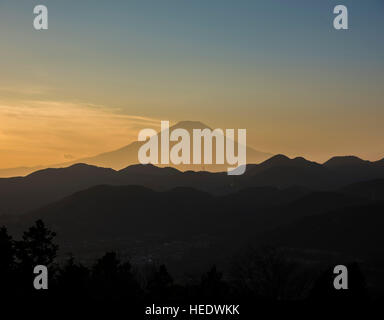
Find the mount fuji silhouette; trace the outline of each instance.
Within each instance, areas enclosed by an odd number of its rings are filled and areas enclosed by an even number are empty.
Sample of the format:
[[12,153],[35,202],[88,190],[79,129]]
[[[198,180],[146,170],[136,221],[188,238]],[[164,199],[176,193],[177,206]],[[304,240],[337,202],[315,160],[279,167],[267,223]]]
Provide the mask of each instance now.
[[[5,177],[24,176],[41,169],[49,167],[67,167],[77,163],[82,163],[102,167],[112,168],[116,170],[120,170],[128,166],[139,163],[138,156],[138,149],[146,142],[135,141],[116,150],[102,153],[89,157],[77,159],[72,161],[48,166],[24,167],[4,169],[0,169],[0,177]],[[228,164],[220,165],[213,164],[209,165],[175,165],[169,164],[163,166],[171,166],[181,171],[185,171],[189,170],[196,171],[210,171],[215,172],[222,171],[226,171]],[[192,136],[193,129],[212,129],[204,123],[197,121],[182,121],[177,123],[169,128],[170,134],[173,130],[181,128],[187,130],[190,134]],[[255,150],[247,146],[247,163],[259,163],[267,159],[273,155],[271,154]],[[235,152],[237,149],[237,143],[235,143]],[[213,148],[215,148],[215,142],[213,142]],[[170,143],[171,148],[174,143]],[[202,157],[204,157],[204,153],[202,153]]]
[[[139,149],[145,142],[136,141],[117,150],[109,152],[102,153],[92,157],[85,158],[72,162],[72,164],[80,162],[92,165],[112,168],[116,170],[119,170],[128,166],[139,163],[138,154]],[[196,171],[209,171],[214,172],[225,171],[229,164],[219,165],[214,164],[206,165],[199,164],[197,165],[193,164],[189,165],[177,165],[169,164],[163,165],[159,164],[160,167],[167,166],[167,167],[171,166],[181,171],[185,171],[189,170]],[[170,133],[176,129],[184,129],[192,136],[194,128],[202,130],[207,129],[213,129],[201,122],[197,121],[181,121],[169,128]],[[247,163],[259,163],[269,158],[272,154],[257,151],[247,146]],[[170,147],[172,147],[176,142],[170,142]],[[213,142],[213,151],[216,148],[214,140]],[[235,141],[235,150],[237,150],[237,144]],[[202,149],[202,157],[204,157],[204,152]],[[160,137],[160,131],[156,136]],[[215,158],[213,155],[213,162],[215,162]]]

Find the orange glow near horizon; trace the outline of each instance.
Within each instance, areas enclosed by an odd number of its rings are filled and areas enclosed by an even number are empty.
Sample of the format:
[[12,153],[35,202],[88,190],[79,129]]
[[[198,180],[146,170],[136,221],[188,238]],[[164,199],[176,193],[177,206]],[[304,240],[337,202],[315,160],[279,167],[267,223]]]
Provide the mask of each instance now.
[[[142,116],[124,114],[119,110],[96,105],[77,102],[64,102],[48,100],[21,100],[19,101],[0,102],[0,168],[8,168],[26,166],[50,165],[70,161],[117,149],[137,140],[137,133],[144,128],[152,128],[159,130],[160,120]],[[377,122],[377,128],[369,127],[373,122],[364,122],[363,118],[353,120],[365,127],[365,135],[350,128],[351,124],[339,123],[335,120],[323,122],[319,118],[315,127],[309,120],[309,115],[302,111],[301,116],[284,114],[276,114],[264,112],[265,124],[261,121],[254,127],[247,126],[247,121],[242,122],[244,126],[248,131],[248,145],[259,151],[275,154],[281,153],[290,157],[301,156],[314,161],[323,162],[335,155],[354,155],[371,160],[379,160],[383,155],[378,148],[373,150],[372,145],[381,145],[383,140],[371,141],[371,146],[366,141],[370,133],[381,128]],[[213,128],[230,128],[231,122],[223,117],[223,123],[228,126],[220,125],[219,120],[211,122],[203,119],[192,119],[198,120]],[[234,119],[238,128],[242,128],[242,123],[238,119]]]
[[139,130],[146,128],[159,129],[161,119],[173,124],[186,120],[202,122],[212,128],[247,129],[247,146],[269,154],[284,154],[289,157],[301,156],[313,161],[324,162],[333,156],[352,155],[372,161],[384,158],[384,55],[382,3],[378,0],[367,6],[360,1],[354,1],[353,26],[347,31],[336,31],[332,26],[331,1],[305,1],[289,4],[285,1],[182,1],[176,5],[171,2],[152,1],[150,5],[140,1],[96,1],[90,6],[85,2],[69,0],[49,3],[50,21],[49,30],[37,31],[33,28],[33,8],[24,1],[2,1],[0,5],[1,72],[0,81],[0,168],[59,164],[117,149],[136,141]]

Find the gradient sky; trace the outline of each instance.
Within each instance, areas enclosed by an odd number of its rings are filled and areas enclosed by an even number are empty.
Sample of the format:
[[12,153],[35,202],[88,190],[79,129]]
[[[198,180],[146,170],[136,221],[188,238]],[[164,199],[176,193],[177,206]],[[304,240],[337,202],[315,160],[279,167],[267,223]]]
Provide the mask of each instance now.
[[[0,167],[27,166],[60,162],[118,148],[135,140],[139,129],[158,126],[160,120],[198,120],[217,128],[248,128],[248,144],[258,150],[323,161],[334,155],[354,154],[366,159],[375,160],[384,157],[384,40],[384,0],[310,0],[203,0],[104,1],[40,0],[0,0]],[[33,28],[33,6],[46,3],[49,11],[49,30],[37,32]],[[350,27],[348,31],[333,30],[333,7],[342,3],[348,7]]]

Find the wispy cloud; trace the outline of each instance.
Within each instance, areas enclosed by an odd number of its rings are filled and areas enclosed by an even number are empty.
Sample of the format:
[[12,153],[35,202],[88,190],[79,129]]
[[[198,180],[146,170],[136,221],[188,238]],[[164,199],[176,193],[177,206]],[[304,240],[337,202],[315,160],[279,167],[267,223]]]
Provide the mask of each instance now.
[[0,101],[0,150],[14,150],[7,152],[2,152],[2,157],[0,161],[0,167],[10,167],[22,165],[48,164],[62,161],[70,153],[75,159],[120,147],[136,140],[138,131],[143,128],[157,128],[160,122],[159,120],[138,115],[132,115],[121,113],[119,109],[84,102],[41,100],[21,100],[9,102]]
[[20,96],[31,96],[45,94],[49,92],[51,88],[40,86],[29,86],[31,85],[23,87],[24,86],[0,86],[0,93],[4,94],[14,94]]

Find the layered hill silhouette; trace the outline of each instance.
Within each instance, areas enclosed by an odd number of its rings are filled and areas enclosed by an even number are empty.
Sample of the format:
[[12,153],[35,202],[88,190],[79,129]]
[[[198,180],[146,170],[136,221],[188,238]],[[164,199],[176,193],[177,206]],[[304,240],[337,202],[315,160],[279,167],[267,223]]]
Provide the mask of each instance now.
[[314,251],[320,250],[334,253],[341,252],[355,256],[358,255],[368,258],[378,257],[384,253],[384,236],[383,232],[384,224],[384,202],[379,203],[354,206],[347,206],[340,208],[331,210],[327,213],[304,217],[280,227],[264,236],[264,241],[267,241],[270,245],[291,247]]
[[[272,187],[281,189],[295,187],[326,191],[335,190],[350,184],[375,179],[384,179],[384,165],[379,162],[364,162],[363,167],[360,160],[355,167],[346,159],[346,165],[329,166],[333,159],[323,165],[300,158],[291,159],[282,155],[277,155],[257,165],[248,165],[245,174],[240,176],[229,176],[224,172],[213,173],[188,171],[182,172],[170,167],[161,168],[151,165],[132,165],[120,170],[92,166],[85,164],[77,164],[64,168],[50,168],[37,171],[25,177],[4,178],[0,179],[0,215],[8,215],[21,214],[38,208],[46,204],[87,188],[101,184],[114,185],[135,185],[147,187],[159,191],[164,191],[179,187],[189,187],[213,194],[219,195],[233,193],[245,188]],[[368,193],[372,197],[376,196],[371,192],[378,192],[382,194],[380,183],[378,185],[370,184]],[[338,158],[337,163],[343,162],[343,158]],[[362,188],[368,188],[363,183]]]
[[[128,256],[137,265],[148,266],[159,261],[171,265],[179,273],[185,274],[218,263],[230,268],[229,261],[246,247],[277,247],[305,271],[326,264],[334,265],[350,261],[358,261],[368,266],[374,276],[370,281],[380,278],[384,245],[384,159],[376,162],[366,161],[354,156],[336,156],[322,164],[307,160],[302,157],[290,158],[284,155],[272,156],[247,148],[248,163],[245,173],[239,176],[227,176],[227,164],[216,166],[184,166],[172,167],[137,164],[137,154],[142,143],[135,142],[120,149],[77,161],[60,164],[49,168],[20,168],[27,175],[0,179],[0,228],[3,224],[16,239],[37,220],[42,219],[46,225],[57,233],[60,261],[68,253],[74,254],[81,262],[88,263],[106,252],[117,251],[122,256]],[[194,128],[204,129],[209,127],[199,122],[180,122],[170,129],[184,128],[191,133]],[[0,174],[16,175],[20,170],[16,168]]]
[[121,186],[99,185],[73,194],[16,217],[0,217],[0,224],[6,224],[14,233],[20,231],[37,219],[42,219],[53,229],[58,232],[60,244],[66,249],[76,253],[85,251],[100,252],[106,248],[135,248],[135,244],[142,248],[176,241],[193,242],[201,237],[209,239],[211,246],[219,245],[228,248],[254,240],[259,244],[270,244],[295,248],[342,252],[347,253],[380,252],[384,250],[379,245],[372,247],[374,241],[384,240],[381,232],[384,221],[382,213],[384,208],[380,202],[373,201],[363,193],[358,195],[344,191],[356,188],[352,185],[333,192],[321,192],[295,187],[283,189],[272,187],[262,187],[248,188],[231,194],[219,196],[187,187],[180,187],[165,191],[156,191],[140,186]]
[[[116,170],[120,170],[130,165],[139,164],[138,155],[139,148],[145,143],[143,142],[135,141],[130,144],[113,151],[105,152],[91,157],[81,158],[73,161],[47,166],[52,168],[61,167],[66,167],[78,163],[83,163],[96,166],[112,168]],[[222,171],[226,171],[228,164],[220,165],[213,164],[209,165],[175,165],[171,164],[165,166],[172,166],[182,171],[190,170],[199,171],[205,170],[215,172]],[[23,167],[4,169],[0,169],[0,177],[4,177],[25,176],[37,170],[43,169],[43,166],[37,166],[33,167]],[[179,128],[187,130],[192,138],[193,129],[213,129],[199,121],[182,121],[169,128],[170,133],[174,130]],[[269,158],[272,154],[254,150],[253,148],[247,147],[247,159],[248,163],[259,163]],[[237,144],[235,141],[235,150],[237,150]],[[204,152],[202,149],[202,157],[204,157]],[[170,143],[171,148],[175,143]],[[215,141],[212,146],[215,147]]]
[[77,164],[63,168],[50,168],[37,171],[25,177],[0,178],[0,225],[6,225],[12,233],[19,234],[35,221],[41,219],[58,234],[59,243],[64,252],[73,252],[85,258],[99,254],[107,250],[123,250],[143,259],[148,255],[162,259],[171,256],[176,260],[189,255],[191,250],[196,253],[195,261],[206,261],[206,256],[214,257],[223,256],[249,243],[271,245],[304,251],[348,254],[359,259],[365,255],[377,256],[383,253],[382,241],[384,186],[384,166],[382,161],[371,162],[352,157],[334,157],[322,165],[300,157],[291,159],[283,155],[276,155],[259,164],[248,165],[245,174],[240,176],[228,176],[226,172],[187,171],[183,172],[171,167],[162,168],[151,165],[132,165],[119,170],[82,164]]

